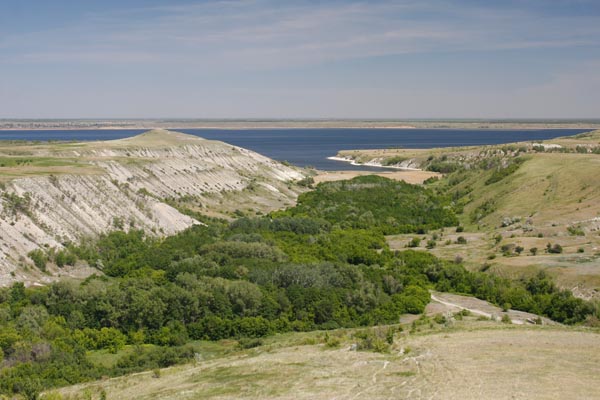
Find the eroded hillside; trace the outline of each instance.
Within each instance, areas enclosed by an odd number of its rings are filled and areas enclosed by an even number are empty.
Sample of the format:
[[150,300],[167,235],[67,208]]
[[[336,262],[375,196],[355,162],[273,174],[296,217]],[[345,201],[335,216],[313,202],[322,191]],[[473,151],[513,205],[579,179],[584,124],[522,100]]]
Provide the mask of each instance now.
[[154,130],[132,138],[102,142],[76,143],[50,143],[38,144],[13,142],[0,145],[0,285],[16,280],[46,281],[52,278],[35,269],[26,255],[34,249],[48,250],[114,229],[140,228],[150,234],[159,235],[172,234],[200,222],[179,211],[184,208],[210,215],[225,216],[234,213],[249,213],[266,211],[292,204],[301,188],[292,183],[305,177],[304,171],[286,166],[251,151],[224,143],[164,130]]

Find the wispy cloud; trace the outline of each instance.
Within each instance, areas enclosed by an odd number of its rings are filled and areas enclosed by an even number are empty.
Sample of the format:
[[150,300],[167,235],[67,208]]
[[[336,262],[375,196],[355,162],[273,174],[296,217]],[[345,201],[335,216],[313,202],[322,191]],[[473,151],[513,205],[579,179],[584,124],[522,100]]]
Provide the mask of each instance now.
[[[600,97],[599,66],[600,52],[600,3],[596,0],[514,0],[492,1],[462,0],[298,0],[292,1],[258,0],[217,1],[164,0],[162,6],[129,7],[130,1],[108,0],[106,7],[72,7],[71,0],[54,0],[51,8],[57,15],[27,19],[27,13],[15,13],[25,20],[0,25],[0,114],[9,117],[151,116],[210,117],[349,117],[459,117],[596,116]],[[0,0],[0,21],[13,17]],[[46,0],[31,0],[28,7],[47,6]],[[135,0],[134,4],[161,4],[160,0],[145,1]]]
[[459,1],[391,1],[369,2],[297,3],[252,0],[248,1],[222,1],[197,4],[133,9],[87,15],[78,23],[49,31],[10,36],[0,39],[0,57],[13,62],[77,62],[142,63],[150,61],[164,63],[188,63],[210,68],[222,68],[234,65],[238,68],[272,68],[302,64],[314,64],[351,58],[437,51],[487,51],[491,50],[596,45],[600,43],[600,18],[594,15],[581,17],[534,14],[526,8],[481,6],[462,7]]

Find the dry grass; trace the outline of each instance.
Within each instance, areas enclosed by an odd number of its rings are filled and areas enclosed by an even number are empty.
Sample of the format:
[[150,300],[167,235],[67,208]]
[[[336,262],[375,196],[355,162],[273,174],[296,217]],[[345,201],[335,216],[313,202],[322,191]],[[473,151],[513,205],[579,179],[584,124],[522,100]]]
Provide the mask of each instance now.
[[330,349],[321,344],[293,344],[294,336],[308,343],[313,334],[285,335],[284,343],[278,345],[277,338],[265,346],[197,364],[163,369],[158,379],[150,372],[61,389],[63,396],[86,392],[97,393],[103,388],[111,399],[228,399],[251,398],[278,399],[378,399],[399,398],[422,399],[556,399],[561,398],[580,399],[595,398],[600,380],[600,352],[590,350],[600,347],[600,335],[596,332],[575,330],[557,327],[514,326],[468,318],[449,327],[438,326],[411,334],[397,334],[392,352],[385,354],[348,350],[352,341],[346,331],[329,333],[342,335],[342,347]]

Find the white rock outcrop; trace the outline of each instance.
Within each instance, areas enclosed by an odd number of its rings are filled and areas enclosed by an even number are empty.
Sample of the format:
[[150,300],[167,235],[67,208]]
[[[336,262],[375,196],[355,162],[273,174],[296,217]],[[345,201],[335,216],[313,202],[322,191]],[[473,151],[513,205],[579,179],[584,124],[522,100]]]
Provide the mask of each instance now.
[[[290,181],[304,178],[303,171],[289,167],[251,151],[223,143],[168,131],[152,131],[129,139],[84,144],[71,150],[63,150],[51,156],[82,159],[96,167],[94,173],[75,171],[71,174],[18,178],[7,183],[0,199],[0,285],[5,285],[17,279],[14,272],[20,264],[31,262],[25,258],[27,253],[37,248],[60,248],[67,241],[75,242],[84,237],[94,236],[120,226],[126,229],[134,227],[156,235],[173,234],[199,222],[168,205],[162,200],[216,193],[242,191],[256,180],[274,196],[288,201],[291,193],[278,190]],[[22,202],[15,208],[15,200]]]

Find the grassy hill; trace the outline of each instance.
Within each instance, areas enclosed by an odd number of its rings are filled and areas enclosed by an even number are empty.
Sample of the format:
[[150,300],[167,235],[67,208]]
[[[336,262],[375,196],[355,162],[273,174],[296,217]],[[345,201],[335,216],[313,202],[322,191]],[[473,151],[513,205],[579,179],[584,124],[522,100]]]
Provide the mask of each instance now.
[[[421,249],[433,238],[437,244],[428,250],[439,256],[449,259],[460,257],[473,269],[488,269],[501,275],[516,278],[530,275],[543,268],[555,277],[558,283],[585,298],[600,297],[600,271],[597,267],[600,259],[600,130],[587,133],[540,142],[527,142],[489,146],[424,150],[396,149],[353,151],[340,152],[339,156],[363,162],[418,167],[445,172],[446,178],[432,182],[429,186],[451,196],[462,212],[459,216],[465,232],[436,231],[422,236]],[[414,237],[409,235],[397,235],[388,238],[392,248],[403,248]],[[562,253],[545,253],[547,244],[562,246]],[[466,239],[466,243],[456,243],[460,236]]]
[[[198,343],[198,359],[195,363],[68,387],[46,394],[47,399],[99,399],[103,393],[109,399],[133,398],[140,399],[238,399],[242,398],[295,399],[336,398],[342,399],[365,398],[375,399],[400,398],[422,399],[431,398],[457,399],[568,398],[594,398],[600,354],[588,350],[600,345],[598,332],[552,327],[519,326],[480,320],[475,316],[465,316],[460,321],[444,322],[439,318],[421,318],[413,324],[404,325],[402,333],[397,326],[392,345],[386,345],[381,352],[354,347],[365,345],[359,329],[304,333],[292,333],[265,339],[260,346],[250,349],[242,349],[234,342],[221,342],[210,347]],[[372,335],[385,334],[387,327],[369,329]]]

